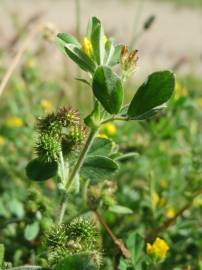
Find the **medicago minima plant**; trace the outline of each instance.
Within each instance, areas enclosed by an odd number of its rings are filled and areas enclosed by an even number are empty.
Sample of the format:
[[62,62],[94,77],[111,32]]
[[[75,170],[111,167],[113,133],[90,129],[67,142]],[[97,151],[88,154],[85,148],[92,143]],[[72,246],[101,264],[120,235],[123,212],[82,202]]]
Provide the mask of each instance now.
[[[129,104],[124,104],[125,81],[133,74],[136,69],[138,50],[130,51],[127,45],[115,45],[113,40],[105,35],[101,22],[93,16],[89,21],[86,35],[81,44],[74,36],[64,33],[58,33],[56,40],[57,44],[61,51],[78,65],[81,69],[87,73],[87,79],[77,78],[93,92],[93,108],[82,122],[79,113],[71,108],[64,107],[55,112],[38,119],[36,127],[38,136],[35,146],[36,157],[27,164],[26,171],[29,178],[36,181],[44,181],[50,178],[54,178],[61,195],[61,201],[56,221],[45,236],[44,245],[48,259],[48,266],[52,269],[102,269],[103,255],[108,251],[102,247],[102,241],[100,233],[94,221],[79,215],[69,223],[65,222],[66,209],[70,196],[80,193],[87,208],[106,230],[119,252],[118,266],[120,270],[129,269],[146,269],[164,260],[169,247],[163,239],[157,238],[153,243],[149,243],[145,246],[143,237],[133,233],[125,244],[115,236],[99,213],[100,208],[109,209],[115,212],[127,212],[131,210],[117,205],[113,195],[116,189],[115,184],[110,179],[119,168],[121,159],[132,157],[135,153],[120,153],[117,145],[110,139],[98,136],[99,132],[103,125],[116,121],[143,121],[162,111],[166,106],[165,104],[172,96],[175,85],[175,77],[171,71],[159,71],[151,74],[147,79],[137,90],[133,98]],[[118,66],[119,75],[114,70],[114,66]]]

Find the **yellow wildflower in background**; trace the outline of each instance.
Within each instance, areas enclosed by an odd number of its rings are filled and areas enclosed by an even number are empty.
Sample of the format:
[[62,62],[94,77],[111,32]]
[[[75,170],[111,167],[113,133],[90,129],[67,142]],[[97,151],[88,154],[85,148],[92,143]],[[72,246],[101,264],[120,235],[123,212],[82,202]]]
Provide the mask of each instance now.
[[86,37],[85,37],[82,44],[82,51],[90,57],[94,56],[93,55],[93,49],[91,41]]
[[176,81],[175,88],[175,99],[179,99],[181,97],[187,96],[188,93],[187,88],[182,85],[181,84],[179,81]]
[[165,214],[167,218],[171,219],[175,217],[176,215],[176,209],[173,207],[171,207],[167,209]]
[[40,103],[41,108],[46,112],[50,112],[53,111],[53,106],[52,102],[46,99],[42,99]]
[[157,237],[153,244],[147,243],[146,247],[146,251],[148,255],[151,255],[160,260],[163,260],[166,256],[167,253],[169,249],[169,247],[166,241],[158,237]]
[[5,138],[4,137],[0,135],[0,147],[4,145],[5,143]]
[[154,207],[155,209],[158,204],[160,200],[160,199],[159,195],[155,192],[152,192],[151,197],[151,201],[153,209]]
[[103,125],[102,129],[104,132],[105,133],[110,136],[114,136],[116,134],[117,130],[115,125],[111,123],[106,123],[108,124]]
[[202,97],[198,99],[197,102],[198,105],[201,109],[202,107]]
[[23,122],[22,119],[16,116],[11,116],[7,118],[5,122],[5,125],[10,128],[17,128],[23,126]]
[[198,196],[200,197],[196,197],[194,200],[194,204],[193,202],[194,207],[202,207],[202,196]]

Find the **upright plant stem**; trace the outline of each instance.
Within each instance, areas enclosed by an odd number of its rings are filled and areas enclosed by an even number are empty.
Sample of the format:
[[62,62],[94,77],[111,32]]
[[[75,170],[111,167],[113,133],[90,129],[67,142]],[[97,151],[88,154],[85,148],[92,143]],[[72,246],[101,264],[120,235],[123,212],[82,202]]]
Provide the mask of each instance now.
[[[91,130],[85,144],[77,161],[71,173],[66,186],[66,188],[67,192],[69,188],[70,188],[76,174],[79,173],[81,166],[82,166],[86,156],[94,140],[97,130]],[[61,200],[61,206],[60,210],[59,219],[58,223],[61,224],[63,220],[65,214],[66,208],[66,193],[64,193]]]

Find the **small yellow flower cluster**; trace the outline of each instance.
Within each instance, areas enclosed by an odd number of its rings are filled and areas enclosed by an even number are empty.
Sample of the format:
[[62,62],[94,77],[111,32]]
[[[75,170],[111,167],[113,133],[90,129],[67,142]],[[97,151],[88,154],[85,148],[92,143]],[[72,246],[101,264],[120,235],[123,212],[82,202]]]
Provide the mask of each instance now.
[[111,123],[108,123],[104,125],[103,128],[106,132],[107,134],[112,136],[116,134],[117,130],[115,125]]
[[53,110],[53,106],[52,102],[46,99],[42,99],[40,103],[40,105],[42,109],[43,110],[48,113],[48,112],[52,112]]
[[169,247],[166,241],[158,237],[157,237],[153,244],[147,243],[146,250],[148,255],[155,256],[155,258],[162,261],[164,259],[165,259],[167,253],[169,249]]
[[200,97],[197,101],[198,106],[201,108],[202,108],[202,97]]
[[100,132],[99,137],[106,138],[113,136],[116,134],[117,130],[115,125],[111,123],[107,123],[104,125],[103,126],[101,130],[101,134]]
[[194,205],[193,203],[194,207],[202,207],[202,196],[198,196],[200,197],[196,197],[194,201]]
[[151,202],[154,209],[158,204],[160,199],[159,195],[155,192],[152,192],[151,197]]
[[90,57],[94,56],[93,55],[93,49],[91,41],[86,37],[83,39],[82,46],[82,51]]
[[171,219],[175,217],[176,215],[176,209],[173,207],[171,207],[167,209],[165,215],[166,213],[166,217],[169,219]]
[[[84,38],[82,44],[82,51],[86,54],[91,58],[93,55],[93,47],[91,42],[89,38],[85,37]],[[104,44],[105,46],[108,40],[107,36],[105,34],[104,37]]]
[[187,96],[188,93],[187,88],[182,85],[181,84],[179,81],[176,81],[175,88],[175,98],[176,100],[180,98],[181,97]]
[[7,118],[5,122],[5,125],[10,128],[17,128],[23,126],[23,122],[22,119],[16,116],[11,116]]
[[5,138],[4,137],[0,135],[0,147],[2,147],[5,143]]

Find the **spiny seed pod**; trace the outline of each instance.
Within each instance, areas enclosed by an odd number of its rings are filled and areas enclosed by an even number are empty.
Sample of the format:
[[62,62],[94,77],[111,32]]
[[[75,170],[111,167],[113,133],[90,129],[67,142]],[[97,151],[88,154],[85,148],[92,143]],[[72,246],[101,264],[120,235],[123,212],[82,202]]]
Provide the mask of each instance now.
[[57,118],[57,115],[55,113],[51,113],[46,116],[47,117],[42,118],[38,118],[37,124],[37,128],[40,133],[44,133],[55,134],[60,135],[61,133],[61,125]]
[[78,112],[70,108],[69,108],[64,107],[60,109],[57,114],[57,118],[60,123],[63,126],[61,127],[66,127],[66,128],[70,126],[78,125],[80,122],[80,117]]
[[97,264],[101,264],[102,258],[101,260],[102,255],[100,251],[101,249],[101,236],[94,223],[88,220],[82,218],[78,218],[74,220],[68,225],[63,225],[65,224],[55,226],[51,228],[49,232],[45,236],[44,243],[44,247],[48,249],[48,260],[50,265],[53,265],[68,256],[76,254],[83,254],[81,253],[91,254],[93,259]]
[[68,241],[73,241],[81,246],[81,251],[85,251],[89,250],[90,251],[99,250],[101,245],[101,239],[100,234],[95,225],[93,222],[82,218],[78,218],[74,220],[67,226],[66,232],[68,237]]
[[69,133],[67,134],[63,134],[62,139],[61,146],[62,144],[62,152],[64,156],[66,156],[71,153],[71,152],[76,150],[80,148],[83,144],[85,140],[86,136],[86,129],[80,125],[78,126],[74,126],[70,127]]
[[80,126],[75,126],[71,127],[71,128],[68,135],[69,138],[74,144],[75,145],[79,146],[82,145],[86,137],[86,128],[82,127],[84,126],[78,125]]
[[94,251],[90,253],[91,258],[94,263],[99,267],[103,264],[103,253],[99,251]]
[[66,258],[69,254],[70,255],[67,250],[64,246],[59,246],[56,248],[50,248],[48,254],[48,262],[50,266],[52,266],[58,264],[61,260]]
[[64,247],[67,240],[66,229],[66,225],[62,224],[62,225],[53,226],[48,232],[45,236],[44,245],[49,248],[53,250],[59,247]]
[[38,140],[35,147],[36,153],[38,156],[40,158],[45,161],[49,162],[53,161],[57,161],[59,157],[59,153],[61,152],[61,144],[59,139],[58,136],[53,136],[50,134],[41,134],[41,135]]

